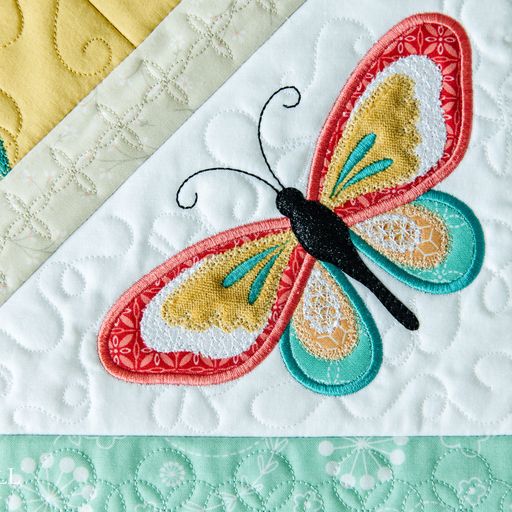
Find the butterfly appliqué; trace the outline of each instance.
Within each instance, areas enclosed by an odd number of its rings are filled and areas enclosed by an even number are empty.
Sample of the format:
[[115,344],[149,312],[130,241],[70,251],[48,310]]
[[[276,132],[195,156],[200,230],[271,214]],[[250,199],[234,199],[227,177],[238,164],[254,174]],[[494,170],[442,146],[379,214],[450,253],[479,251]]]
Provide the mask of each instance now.
[[[282,217],[246,225],[212,236],[177,254],[142,278],[118,299],[103,322],[98,339],[99,357],[109,373],[132,382],[201,385],[220,383],[240,377],[258,365],[278,344],[288,372],[310,390],[329,395],[344,395],[362,389],[375,377],[382,361],[382,342],[375,322],[347,276],[364,284],[400,323],[410,330],[420,327],[416,316],[370,271],[360,254],[365,256],[399,280],[423,292],[441,294],[459,291],[475,278],[483,264],[484,242],[480,223],[469,208],[451,195],[430,190],[458,166],[469,143],[472,113],[471,52],[468,37],[457,21],[439,13],[413,15],[399,23],[378,41],[354,71],[339,96],[322,129],[313,158],[307,194],[283,185],[270,167],[261,144],[261,116],[258,128],[260,147],[273,182],[242,170],[223,168],[258,179],[277,192],[276,205]],[[287,109],[300,104],[300,92],[294,87],[284,87],[272,95],[263,108],[285,89],[298,95],[295,103],[283,103]],[[195,206],[180,203],[181,188],[194,176],[220,168],[202,169],[186,180],[177,192],[177,203],[186,208]],[[449,48],[430,42],[434,34],[443,34],[443,41],[449,41]],[[396,45],[398,39],[407,37],[408,45]]]

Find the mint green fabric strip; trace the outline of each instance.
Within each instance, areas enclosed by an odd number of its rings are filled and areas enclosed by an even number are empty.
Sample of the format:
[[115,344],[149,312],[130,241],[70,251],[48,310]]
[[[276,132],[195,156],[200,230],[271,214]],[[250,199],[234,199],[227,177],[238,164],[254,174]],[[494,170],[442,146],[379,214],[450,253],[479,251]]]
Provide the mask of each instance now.
[[384,511],[388,512],[465,510],[502,512],[512,510],[512,437],[498,436],[494,437],[332,438],[266,438],[132,437],[1,436],[0,441],[0,509],[26,511],[46,510],[107,511],[226,511],[297,512]]

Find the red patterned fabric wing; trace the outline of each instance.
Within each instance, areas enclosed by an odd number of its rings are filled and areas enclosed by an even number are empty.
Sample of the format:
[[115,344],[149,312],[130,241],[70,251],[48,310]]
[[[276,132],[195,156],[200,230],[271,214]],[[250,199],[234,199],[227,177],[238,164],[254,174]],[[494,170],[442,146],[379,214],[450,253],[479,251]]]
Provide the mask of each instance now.
[[333,207],[349,226],[414,200],[446,177],[458,165],[466,150],[470,135],[472,111],[471,52],[468,38],[460,23],[437,12],[411,16],[394,27],[377,42],[358,66],[347,82],[328,117],[320,135],[312,164],[308,193],[308,199],[321,200],[327,175],[333,154],[343,136],[351,115],[359,100],[373,81],[388,68],[399,61],[415,56],[431,59],[441,76],[439,99],[435,98],[441,109],[446,131],[444,147],[436,163],[411,180],[363,193]]
[[303,264],[306,253],[295,243],[289,241],[284,269],[279,276],[277,291],[264,328],[245,351],[228,357],[211,357],[203,355],[197,351],[179,351],[165,352],[150,348],[143,338],[141,331],[141,323],[147,308],[164,287],[203,262],[207,261],[209,257],[227,254],[254,242],[278,236],[292,237],[287,219],[282,218],[248,225],[224,232],[200,242],[176,255],[146,275],[121,296],[106,317],[99,333],[98,348],[101,361],[107,370],[115,376],[129,381],[142,383],[205,384],[221,383],[241,376],[259,364],[272,350],[277,343],[301,295],[294,290],[302,290],[309,271]]

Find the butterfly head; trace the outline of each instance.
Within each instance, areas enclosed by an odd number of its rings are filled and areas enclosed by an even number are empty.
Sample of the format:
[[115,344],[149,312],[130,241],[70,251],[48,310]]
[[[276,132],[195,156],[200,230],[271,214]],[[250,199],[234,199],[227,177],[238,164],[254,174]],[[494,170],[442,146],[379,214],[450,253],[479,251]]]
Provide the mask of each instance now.
[[276,200],[276,206],[279,212],[283,215],[289,218],[293,215],[293,212],[298,210],[303,203],[305,202],[305,198],[301,191],[295,188],[291,187],[286,187],[281,190],[277,193]]

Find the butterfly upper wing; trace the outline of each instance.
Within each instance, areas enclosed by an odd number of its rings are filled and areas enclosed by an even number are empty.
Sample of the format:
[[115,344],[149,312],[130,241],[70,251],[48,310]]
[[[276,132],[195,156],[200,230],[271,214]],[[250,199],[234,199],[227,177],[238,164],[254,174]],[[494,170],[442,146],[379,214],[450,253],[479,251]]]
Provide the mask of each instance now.
[[448,194],[437,191],[429,191],[412,202],[354,225],[351,232],[352,239],[357,248],[372,260],[398,279],[422,291],[433,293],[449,293],[457,291],[465,287],[476,277],[482,265],[484,253],[484,241],[482,229],[478,220],[470,209],[462,202]]
[[352,229],[351,236],[358,249],[401,281],[421,290],[433,293],[450,293],[461,289],[474,279],[481,267],[484,250],[482,230],[478,220],[467,206],[451,196],[429,190],[455,168],[465,152],[469,139],[472,113],[471,58],[469,42],[464,30],[455,20],[440,14],[421,14],[405,19],[390,30],[371,50],[350,79],[335,105],[323,129],[314,158],[308,196],[318,199],[336,212]]
[[308,278],[303,268],[305,252],[297,244],[286,219],[276,219],[245,226],[225,232],[205,240],[183,251],[152,271],[129,289],[117,302],[108,314],[101,328],[98,340],[99,355],[107,370],[114,375],[129,381],[153,383],[209,384],[222,382],[239,377],[261,362],[277,343],[300,295],[291,292]]
[[308,194],[308,198],[319,200],[338,213],[349,226],[412,201],[443,179],[457,166],[465,151],[469,140],[472,113],[471,56],[469,42],[464,30],[455,20],[440,14],[419,14],[403,20],[378,41],[353,73],[336,102],[321,132],[312,164]]
[[382,361],[382,345],[380,335],[370,314],[359,296],[343,273],[332,265],[321,263],[315,262],[301,298],[281,339],[281,353],[286,366],[295,379],[311,390],[328,395],[343,395],[355,392],[367,385],[376,376]]

